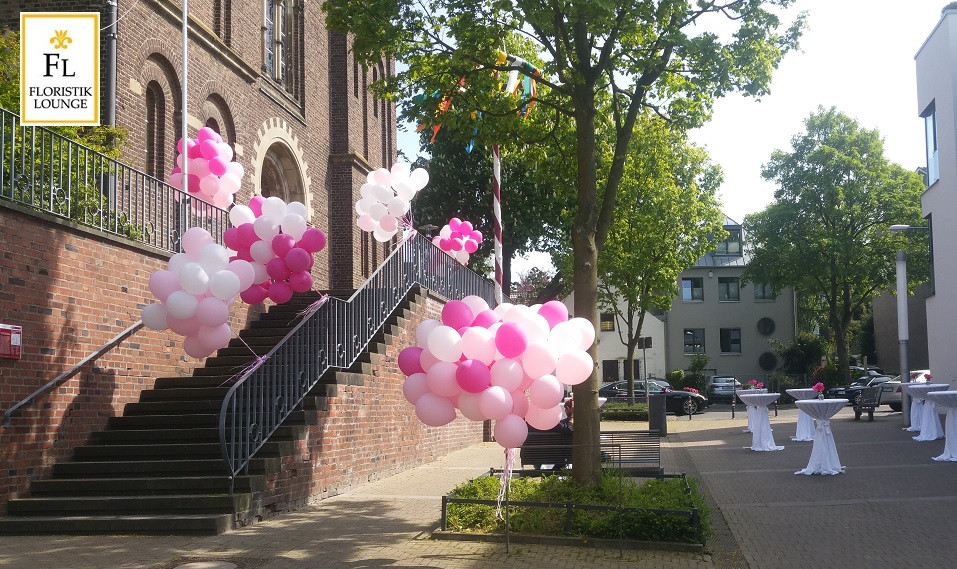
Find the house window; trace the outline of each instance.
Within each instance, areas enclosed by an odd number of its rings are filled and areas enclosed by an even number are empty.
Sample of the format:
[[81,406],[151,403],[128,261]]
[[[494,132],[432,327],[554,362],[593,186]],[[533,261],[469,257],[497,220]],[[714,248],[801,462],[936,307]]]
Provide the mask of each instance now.
[[935,183],[939,178],[938,147],[936,120],[935,103],[933,101],[921,115],[924,119],[925,127],[925,135],[927,162],[926,185],[929,186]]
[[151,81],[146,87],[146,147],[147,151],[146,162],[146,170],[149,175],[162,179],[167,176],[164,153],[166,146],[165,136],[166,114],[166,98],[162,88],[157,82]]
[[684,329],[684,354],[689,355],[705,352],[705,330],[700,328],[695,329]]
[[759,283],[754,283],[754,300],[776,300],[776,294],[772,285]]
[[614,313],[606,312],[600,313],[600,331],[615,331],[615,317]]
[[602,382],[611,382],[620,380],[619,371],[619,363],[617,359],[615,360],[602,360]]
[[729,235],[726,239],[719,243],[714,252],[716,255],[741,255],[741,230],[736,228],[729,229],[725,228]]
[[740,285],[738,277],[718,277],[718,301],[740,301]]
[[703,279],[700,277],[693,277],[691,278],[682,278],[681,286],[682,298],[683,301],[703,301]]
[[302,47],[303,27],[303,11],[300,0],[264,0],[263,50],[263,74],[295,99],[300,100],[303,80],[303,54]]
[[739,354],[742,352],[741,345],[741,332],[740,328],[720,328],[720,348],[722,354]]

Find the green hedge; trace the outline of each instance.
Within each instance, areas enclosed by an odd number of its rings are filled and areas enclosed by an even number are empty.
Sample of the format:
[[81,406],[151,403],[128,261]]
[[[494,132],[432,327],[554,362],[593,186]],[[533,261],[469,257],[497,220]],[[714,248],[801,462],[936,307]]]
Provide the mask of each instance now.
[[646,403],[635,403],[621,402],[617,401],[613,402],[609,401],[600,407],[600,419],[605,420],[638,421],[648,421],[648,409]]

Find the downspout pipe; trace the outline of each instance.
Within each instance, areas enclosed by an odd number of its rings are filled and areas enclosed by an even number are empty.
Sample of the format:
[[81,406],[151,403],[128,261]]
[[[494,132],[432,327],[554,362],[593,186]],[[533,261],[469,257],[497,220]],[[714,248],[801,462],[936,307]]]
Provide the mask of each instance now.
[[107,73],[106,81],[107,79],[106,91],[108,99],[106,103],[108,125],[112,127],[116,127],[117,73],[117,11],[118,9],[117,0],[106,0],[110,7],[109,22],[107,37],[107,63],[106,67]]

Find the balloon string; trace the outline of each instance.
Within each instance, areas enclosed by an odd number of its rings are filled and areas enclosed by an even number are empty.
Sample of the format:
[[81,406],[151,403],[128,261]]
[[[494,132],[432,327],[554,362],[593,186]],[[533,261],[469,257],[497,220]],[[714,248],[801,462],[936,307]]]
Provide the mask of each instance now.
[[500,481],[500,486],[497,501],[495,516],[501,520],[503,517],[501,511],[502,503],[505,499],[508,487],[511,477],[512,470],[514,466],[514,448],[505,448],[505,461]]
[[324,304],[329,300],[329,294],[321,294],[319,299],[312,303],[296,314],[296,317],[293,321],[297,319],[304,319],[309,317],[317,311]]

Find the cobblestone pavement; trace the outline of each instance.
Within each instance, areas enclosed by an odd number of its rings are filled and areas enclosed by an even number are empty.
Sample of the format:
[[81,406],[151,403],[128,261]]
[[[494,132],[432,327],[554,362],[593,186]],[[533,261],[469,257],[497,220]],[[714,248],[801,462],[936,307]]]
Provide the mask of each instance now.
[[[685,472],[700,479],[713,509],[714,534],[705,553],[658,551],[625,551],[580,547],[511,544],[507,553],[504,544],[431,540],[428,535],[439,525],[440,497],[457,484],[503,463],[502,449],[493,443],[477,444],[410,471],[375,482],[296,512],[215,537],[75,536],[0,537],[0,568],[278,569],[343,567],[540,568],[722,568],[933,567],[951,566],[952,558],[944,544],[956,533],[957,463],[936,463],[929,458],[943,452],[943,441],[917,443],[901,427],[901,414],[878,411],[873,422],[855,421],[849,408],[835,416],[832,426],[845,473],[837,476],[797,476],[793,473],[806,465],[812,443],[789,441],[796,422],[796,410],[783,410],[771,420],[776,440],[786,448],[777,452],[750,452],[750,434],[741,432],[747,423],[740,405],[733,419],[726,404],[692,418],[668,416],[668,435],[662,442],[662,462],[667,472]],[[602,428],[648,428],[646,423],[605,423]]]

